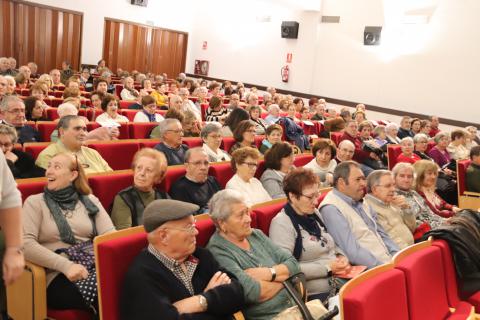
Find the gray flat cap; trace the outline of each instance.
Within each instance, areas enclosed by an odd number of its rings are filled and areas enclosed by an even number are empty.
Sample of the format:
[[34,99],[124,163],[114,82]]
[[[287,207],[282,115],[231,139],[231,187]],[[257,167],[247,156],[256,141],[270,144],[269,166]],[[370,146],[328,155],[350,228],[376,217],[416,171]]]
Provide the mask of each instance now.
[[145,208],[144,213],[143,222],[146,232],[151,232],[166,222],[173,220],[177,220],[195,214],[199,210],[199,206],[194,204],[189,203],[175,200],[168,199],[162,200],[154,200]]

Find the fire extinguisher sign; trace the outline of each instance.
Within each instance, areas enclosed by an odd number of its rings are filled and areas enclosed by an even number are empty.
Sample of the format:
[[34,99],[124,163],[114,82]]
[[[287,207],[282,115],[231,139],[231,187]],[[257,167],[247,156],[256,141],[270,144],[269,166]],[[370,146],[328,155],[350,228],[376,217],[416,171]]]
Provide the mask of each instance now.
[[291,63],[292,61],[292,53],[287,53],[286,62],[287,63]]

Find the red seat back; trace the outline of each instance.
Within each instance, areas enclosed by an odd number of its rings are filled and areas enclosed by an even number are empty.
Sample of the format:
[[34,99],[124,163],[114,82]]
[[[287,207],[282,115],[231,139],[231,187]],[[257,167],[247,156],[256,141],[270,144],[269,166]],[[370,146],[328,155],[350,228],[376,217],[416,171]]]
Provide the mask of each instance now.
[[123,90],[123,84],[115,84],[115,95],[120,98],[121,91]]
[[167,170],[166,174],[159,186],[159,189],[165,192],[169,192],[171,187],[173,183],[186,174],[186,169],[184,165],[176,165],[174,166],[169,166]]
[[119,303],[122,290],[123,281],[130,265],[138,254],[147,246],[147,233],[139,233],[124,237],[108,240],[98,244],[97,249],[97,271],[100,275],[98,284],[101,291],[102,320],[113,320],[120,319],[119,307]]
[[157,125],[158,127],[158,123],[152,123],[148,122],[146,123],[129,123],[128,128],[129,126],[129,137],[132,139],[142,139],[149,138],[151,132]]
[[45,110],[46,112],[47,119],[51,120],[51,121],[55,120],[59,118],[59,116],[57,112],[57,108],[56,107],[54,108],[49,108]]
[[34,159],[36,159],[41,151],[42,151],[51,143],[47,142],[42,142],[38,143],[26,143],[24,144],[24,148],[25,152],[29,153]]
[[182,142],[188,146],[189,148],[200,147],[203,145],[203,140],[199,137],[186,137],[182,139]]
[[253,210],[256,216],[258,229],[262,230],[268,237],[271,221],[282,209],[287,202],[286,198],[283,201],[279,201],[265,206],[258,207]]
[[202,103],[201,106],[201,119],[202,121],[206,121],[206,112],[209,106],[209,104],[207,103]]
[[343,137],[343,132],[330,132],[330,139],[336,144],[337,148],[338,146],[341,141],[342,135]]
[[40,121],[38,122],[37,123],[37,129],[39,132],[41,136],[42,141],[46,142],[50,141],[52,132],[56,129],[57,125],[58,124],[52,121]]
[[261,144],[262,146],[262,142],[265,138],[265,136],[264,135],[256,135],[255,138],[254,142],[257,148],[260,148]]
[[232,137],[223,137],[222,142],[222,147],[221,147],[224,151],[228,152],[235,143],[235,139]]
[[313,159],[313,156],[314,155],[306,153],[308,154],[299,154],[295,156],[294,165],[297,167],[302,167],[308,163]]
[[91,320],[92,318],[91,313],[83,310],[72,310],[74,309],[66,310],[57,310],[49,309],[48,308],[47,313],[48,318],[52,319],[67,320]]
[[389,144],[387,147],[388,166],[389,170],[392,170],[395,165],[396,165],[398,156],[402,153],[401,148],[401,146],[396,144]]
[[448,301],[451,306],[457,305],[460,301],[457,284],[457,281],[455,267],[453,262],[452,253],[449,246],[447,242],[443,240],[436,240],[431,243],[435,246],[440,248],[441,252],[442,263],[444,268],[445,280]]
[[114,170],[129,169],[131,165],[134,154],[139,150],[139,144],[135,142],[125,141],[116,141],[111,143],[106,142],[104,143],[101,142],[97,143],[97,142],[89,144],[88,147],[97,150],[100,154],[110,166]]
[[120,113],[128,118],[130,122],[133,122],[135,116],[137,112],[141,111],[139,110],[122,109],[121,108]]
[[469,160],[461,160],[457,161],[457,177],[458,193],[459,195],[463,195],[466,190],[466,173],[471,161]]
[[102,110],[90,108],[91,109],[87,109],[87,118],[91,121],[95,121],[98,116],[104,113],[104,111]]
[[145,139],[139,142],[140,148],[153,148],[161,141],[158,139]]
[[211,165],[210,168],[210,175],[214,176],[222,188],[225,188],[226,185],[229,180],[233,177],[234,173],[231,167],[231,166],[230,162],[223,162],[221,163],[216,163]]
[[405,281],[405,275],[399,270],[391,269],[362,282],[348,292],[343,298],[343,319],[354,320],[382,320],[386,319],[393,320],[407,320],[409,319]]
[[132,185],[133,185],[133,174],[130,170],[129,172],[113,173],[91,176],[87,179],[92,190],[93,195],[99,198],[100,202],[107,212],[110,212],[115,196],[122,190]]
[[128,109],[129,107],[130,106],[136,103],[135,101],[123,101],[123,100],[119,102],[119,108],[122,109]]
[[17,180],[17,187],[18,189],[21,193],[22,198],[22,202],[24,202],[29,196],[37,194],[42,193],[47,183],[47,182],[46,178],[33,178],[31,179],[21,179]]

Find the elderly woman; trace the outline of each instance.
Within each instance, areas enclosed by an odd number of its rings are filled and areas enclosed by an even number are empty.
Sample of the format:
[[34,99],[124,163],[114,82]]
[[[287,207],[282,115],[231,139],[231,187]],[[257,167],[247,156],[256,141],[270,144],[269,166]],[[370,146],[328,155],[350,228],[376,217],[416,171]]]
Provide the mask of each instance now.
[[14,127],[0,123],[0,144],[3,153],[7,161],[7,163],[15,179],[24,178],[41,177],[45,175],[45,170],[35,165],[35,161],[31,155],[18,149],[14,149],[14,146],[17,141],[17,133]]
[[148,94],[151,94],[154,90],[152,86],[152,82],[150,79],[144,78],[141,83],[142,87],[142,89],[141,90]]
[[433,160],[426,152],[427,150],[429,137],[425,134],[424,133],[420,133],[415,135],[413,139],[414,147],[414,152],[420,159],[429,160],[433,161]]
[[265,131],[268,125],[266,123],[261,117],[261,108],[258,106],[252,106],[249,111],[250,116],[250,120],[254,122],[256,125],[256,134],[260,135],[265,134]]
[[293,167],[294,155],[292,146],[286,142],[277,143],[265,153],[265,170],[260,179],[263,186],[273,199],[285,197],[285,194],[283,190],[283,180]]
[[420,133],[421,129],[421,120],[417,118],[413,118],[411,121],[411,130],[414,135]]
[[143,225],[143,212],[146,206],[153,201],[159,199],[166,199],[170,197],[167,194],[156,189],[155,186],[159,184],[164,178],[167,168],[167,162],[163,153],[154,149],[148,148],[144,148],[135,153],[132,163],[133,175],[133,185],[119,192],[114,199],[111,215],[112,220],[117,230],[139,225]]
[[312,153],[314,157],[309,163],[303,167],[307,169],[311,169],[319,178],[320,182],[320,187],[329,187],[333,185],[333,173],[338,163],[335,161],[336,153],[336,149],[335,145],[332,140],[326,139],[320,139],[313,145],[312,149]]
[[139,96],[139,92],[134,88],[134,82],[133,78],[127,76],[124,80],[124,87],[121,92],[120,94],[121,100],[128,101],[136,101],[138,96]]
[[396,191],[396,195],[403,197],[411,212],[415,215],[416,221],[416,228],[413,235],[415,240],[420,239],[424,233],[431,229],[435,229],[444,223],[444,219],[433,212],[422,196],[415,191],[413,187],[414,179],[414,167],[409,163],[397,163],[392,170],[395,183]]
[[203,142],[203,150],[207,153],[209,162],[213,162],[230,161],[230,155],[219,147],[222,143],[221,126],[219,123],[212,122],[205,125],[200,134]]
[[225,122],[221,130],[221,133],[223,137],[233,137],[233,133],[237,127],[239,123],[245,120],[249,120],[250,118],[248,112],[242,108],[235,108],[235,109],[231,111],[227,118],[226,117]]
[[422,159],[418,156],[418,155],[414,153],[414,140],[410,137],[405,137],[400,142],[402,153],[398,155],[397,159],[397,163],[400,162],[404,162],[412,164]]
[[107,94],[102,100],[101,107],[104,112],[96,118],[96,122],[101,124],[107,126],[117,123],[125,123],[129,122],[128,118],[122,115],[118,114],[118,101],[115,95]]
[[270,226],[269,235],[272,241],[292,254],[299,262],[301,271],[306,275],[307,283],[307,290],[310,299],[326,300],[331,291],[330,283],[333,274],[338,274],[348,270],[350,266],[347,258],[341,254],[341,250],[336,245],[333,239],[328,233],[316,208],[317,204],[319,184],[318,178],[310,169],[298,168],[291,171],[285,178],[283,186],[289,202],[284,207],[273,219]]
[[[115,229],[108,215],[97,198],[91,194],[91,190],[87,182],[83,168],[72,154],[60,153],[50,159],[46,172],[47,184],[43,193],[33,195],[27,198],[23,207],[24,241],[25,259],[46,268],[47,298],[47,304],[49,308],[58,309],[81,309],[89,311],[97,305],[94,267],[84,266],[75,253],[86,252],[88,247],[95,236],[114,231]],[[92,250],[90,255],[87,260],[93,264],[94,259]]]
[[250,120],[245,120],[240,122],[234,131],[234,138],[236,142],[229,151],[230,155],[236,150],[243,147],[251,147],[256,148],[255,141],[255,132],[256,124]]
[[137,112],[135,115],[133,122],[159,122],[165,119],[164,118],[164,117],[156,112],[157,108],[157,104],[153,96],[147,96],[149,95],[142,97],[141,102],[143,109],[143,110]]
[[447,147],[450,141],[450,138],[448,134],[444,132],[440,132],[435,135],[434,139],[435,145],[427,154],[442,168],[446,166],[451,162],[451,158],[449,152],[447,151]]
[[457,160],[468,159],[469,157],[469,149],[467,149],[466,144],[467,135],[468,133],[463,130],[455,130],[451,132],[451,141],[447,148],[448,153],[449,153],[451,158]]
[[263,154],[264,154],[276,143],[281,142],[281,141],[283,134],[283,130],[281,126],[277,124],[272,124],[265,130],[266,137],[262,142],[261,147],[260,145],[259,151]]
[[225,109],[222,104],[222,99],[218,96],[214,96],[210,99],[209,106],[206,111],[206,121],[214,121],[218,122],[223,123],[228,115],[228,111],[226,107]]
[[161,108],[167,109],[168,107],[168,95],[166,95],[167,88],[165,84],[161,83],[163,84],[158,85],[156,90],[152,91],[151,95],[154,99],[154,103]]
[[400,138],[397,137],[399,127],[396,123],[390,122],[392,123],[388,123],[385,127],[386,135],[386,140],[387,140],[389,144],[396,144],[400,143]]
[[16,82],[14,77],[10,76],[5,76],[4,78],[6,79],[7,83],[6,91],[6,95],[16,95],[15,89],[16,87]]
[[298,264],[294,257],[286,251],[281,249],[260,231],[250,227],[251,220],[250,210],[243,194],[233,190],[222,190],[215,194],[210,201],[210,215],[216,227],[216,231],[212,236],[207,247],[222,267],[232,273],[243,286],[245,299],[247,303],[242,312],[246,319],[268,320],[273,318],[279,313],[293,305],[282,283],[290,276],[300,271]]
[[364,111],[363,111],[360,110],[355,112],[354,119],[359,125],[363,122],[367,120],[366,117],[366,115]]
[[245,197],[248,205],[251,206],[260,203],[272,200],[271,196],[269,194],[264,188],[262,184],[258,179],[254,177],[258,166],[258,160],[260,155],[257,149],[249,147],[244,147],[233,152],[231,163],[232,169],[235,174],[226,184],[226,189],[233,189],[242,193]]
[[383,148],[378,145],[375,139],[371,136],[373,129],[373,124],[369,121],[365,120],[359,124],[358,129],[359,133],[359,137],[362,142],[362,147],[364,151],[371,153],[373,152],[378,158],[378,160],[370,157],[367,159],[365,164],[375,169],[382,169],[386,167],[387,162],[386,151],[385,147]]
[[24,99],[25,109],[25,116],[26,120],[35,122],[38,121],[46,121],[50,120],[48,118],[44,116],[44,109],[45,111],[44,105],[40,99],[36,97],[31,96]]
[[438,175],[438,165],[428,160],[419,160],[413,165],[416,177],[415,181],[416,191],[423,197],[430,208],[434,213],[442,217],[450,217],[460,210],[459,208],[448,203],[435,192]]
[[387,147],[385,146],[389,143],[386,136],[386,127],[383,125],[378,125],[374,128],[373,133],[376,139],[374,139],[378,146],[383,149]]
[[[178,110],[178,112],[183,113],[183,119],[179,121],[181,121],[182,127],[184,131],[184,137],[199,137],[201,132],[201,123],[197,118],[195,113],[190,110],[186,110],[185,112]],[[177,111],[176,109],[170,109],[165,116],[166,117],[168,113],[169,112],[174,110]]]
[[429,135],[431,128],[431,122],[428,120],[421,120],[420,125],[420,133],[422,133],[428,136],[430,136]]

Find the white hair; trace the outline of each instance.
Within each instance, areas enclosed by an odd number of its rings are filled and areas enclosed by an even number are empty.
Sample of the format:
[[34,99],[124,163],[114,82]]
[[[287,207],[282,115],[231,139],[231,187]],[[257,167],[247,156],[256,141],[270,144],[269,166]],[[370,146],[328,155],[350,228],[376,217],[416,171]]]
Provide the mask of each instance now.
[[67,102],[59,105],[57,111],[58,116],[61,118],[68,115],[78,115],[78,109],[72,104],[68,102]]

